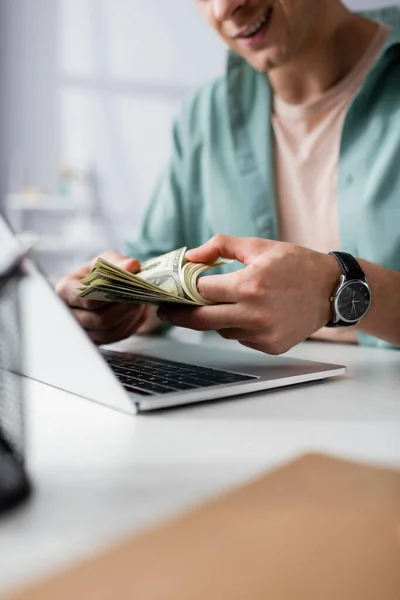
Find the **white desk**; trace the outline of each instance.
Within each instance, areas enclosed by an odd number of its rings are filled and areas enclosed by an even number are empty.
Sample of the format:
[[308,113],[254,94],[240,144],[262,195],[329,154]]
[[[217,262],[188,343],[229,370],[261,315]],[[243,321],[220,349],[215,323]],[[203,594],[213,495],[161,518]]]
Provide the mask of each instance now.
[[135,417],[129,417],[34,382],[28,384],[28,415],[30,434],[30,469],[35,486],[35,494],[26,506],[0,521],[0,597],[6,591],[98,551],[110,543],[166,516],[180,511],[287,459],[311,449],[368,461],[400,466],[400,352],[312,343],[306,343],[292,351],[290,355],[348,365],[349,371],[345,378],[273,391],[249,397],[206,404]]

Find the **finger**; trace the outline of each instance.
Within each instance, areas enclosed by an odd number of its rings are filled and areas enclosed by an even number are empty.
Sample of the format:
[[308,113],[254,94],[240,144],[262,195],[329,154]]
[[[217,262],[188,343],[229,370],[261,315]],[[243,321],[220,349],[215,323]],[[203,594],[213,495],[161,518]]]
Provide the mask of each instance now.
[[230,274],[205,276],[199,277],[196,284],[198,290],[202,297],[211,302],[218,303],[234,303],[239,301],[242,297],[239,291],[242,288],[238,285],[240,278],[239,272],[229,273]]
[[[84,265],[72,274],[61,279],[56,286],[56,292],[70,307],[77,308],[81,308],[87,310],[98,310],[110,304],[109,302],[95,301],[83,298],[79,298],[81,284],[81,280],[84,279],[93,267],[99,257],[96,257],[90,262]],[[136,259],[126,257],[114,251],[110,251],[99,255],[106,260],[132,273],[137,273],[140,269],[140,262]]]
[[[83,273],[83,267],[82,270],[77,271],[73,276],[67,276],[61,279],[57,284],[55,290],[58,296],[71,308],[81,308],[87,310],[98,310],[111,303],[107,302],[104,302],[79,298],[80,288],[82,286],[81,279],[77,273]],[[86,274],[91,270],[89,265],[89,269]],[[82,274],[82,278],[86,276]]]
[[75,317],[83,328],[87,330],[92,330],[107,331],[125,322],[134,324],[141,318],[146,309],[143,305],[135,305],[127,304],[113,303],[97,311],[84,310],[79,308],[72,311]]
[[[135,273],[139,272],[141,267],[140,262],[136,259],[127,257],[115,251],[107,251],[109,252],[101,253],[100,257],[117,266],[131,273]],[[98,258],[92,260],[91,266],[93,266]]]
[[268,240],[256,238],[244,238],[222,235],[212,237],[208,242],[196,249],[191,250],[186,253],[186,258],[192,262],[210,262],[220,258],[235,259],[245,264],[250,264],[252,257],[260,252],[263,247],[264,250]]
[[265,353],[261,345],[254,342],[246,341],[239,341],[239,343],[245,347],[258,351],[263,352]]
[[187,328],[199,331],[210,331],[243,326],[243,317],[240,304],[225,305],[209,306],[194,308],[169,308],[163,307],[158,310],[157,316],[162,320],[176,326]]
[[141,325],[142,323],[141,321],[134,324],[128,324],[125,322],[109,330],[104,331],[95,329],[96,330],[87,330],[87,332],[92,341],[98,345],[109,344],[117,342],[127,338],[134,334]]
[[87,330],[87,332],[92,341],[98,345],[114,343],[132,336],[140,329],[146,320],[147,316],[147,311],[144,311],[143,315],[137,320],[132,323],[127,323],[125,322],[111,329],[105,331],[94,329],[96,330]]
[[225,339],[231,340],[235,340],[242,343],[248,343],[252,342],[253,338],[256,340],[257,335],[256,331],[252,331],[248,329],[238,328],[229,328],[227,329],[222,329],[218,331],[218,334]]

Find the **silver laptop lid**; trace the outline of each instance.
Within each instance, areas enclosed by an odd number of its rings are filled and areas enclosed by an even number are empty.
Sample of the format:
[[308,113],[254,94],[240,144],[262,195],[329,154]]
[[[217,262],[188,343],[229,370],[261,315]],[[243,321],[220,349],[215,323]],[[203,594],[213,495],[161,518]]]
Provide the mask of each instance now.
[[[75,320],[69,309],[60,299],[32,260],[28,258],[24,262],[22,268],[25,276],[21,278],[19,286],[23,351],[21,374],[88,399],[128,413],[135,413],[135,407],[124,390],[119,384],[98,350]],[[0,216],[0,256],[4,256],[20,250],[21,245],[4,219]]]

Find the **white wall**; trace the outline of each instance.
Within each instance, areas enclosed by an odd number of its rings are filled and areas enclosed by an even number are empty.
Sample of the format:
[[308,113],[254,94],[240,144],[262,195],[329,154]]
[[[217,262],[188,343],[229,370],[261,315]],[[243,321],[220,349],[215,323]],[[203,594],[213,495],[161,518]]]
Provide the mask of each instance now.
[[158,175],[165,163],[169,152],[171,123],[183,99],[202,83],[222,73],[224,66],[224,47],[198,16],[194,0],[62,0],[60,17],[61,41],[60,80],[61,88],[61,144],[63,160],[70,165],[95,165],[101,175],[103,204],[116,224],[121,237],[134,234]]
[[0,198],[4,197],[5,192],[9,185],[23,185],[34,182],[43,188],[50,188],[54,186],[59,144],[57,129],[55,125],[57,112],[55,90],[57,61],[55,50],[57,42],[56,21],[58,3],[53,0],[0,0]]

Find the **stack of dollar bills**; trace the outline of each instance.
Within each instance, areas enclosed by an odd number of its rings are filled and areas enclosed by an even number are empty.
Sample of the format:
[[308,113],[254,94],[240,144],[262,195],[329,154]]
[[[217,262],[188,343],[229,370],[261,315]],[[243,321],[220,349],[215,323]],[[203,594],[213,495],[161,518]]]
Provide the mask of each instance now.
[[167,304],[202,305],[212,304],[203,298],[197,290],[196,281],[200,274],[208,270],[231,261],[219,260],[207,264],[190,262],[185,259],[186,247],[168,253],[154,258],[142,264],[140,272],[133,274],[111,263],[100,257],[86,277],[82,281],[79,297],[94,300],[117,302],[128,302],[148,304]]

